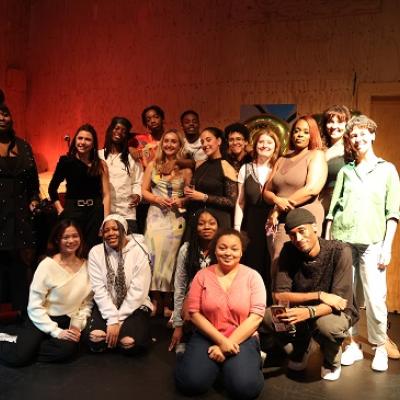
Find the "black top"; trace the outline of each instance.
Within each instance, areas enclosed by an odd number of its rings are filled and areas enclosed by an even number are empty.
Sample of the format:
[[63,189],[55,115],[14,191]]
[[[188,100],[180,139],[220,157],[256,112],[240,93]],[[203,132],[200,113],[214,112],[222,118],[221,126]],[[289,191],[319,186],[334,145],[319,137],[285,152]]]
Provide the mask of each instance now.
[[189,211],[194,212],[201,208],[211,208],[216,212],[219,219],[220,227],[226,228],[231,226],[233,212],[236,202],[238,192],[237,183],[225,176],[222,165],[222,159],[208,159],[203,163],[194,171],[193,178],[195,189],[208,195],[208,198],[206,203],[199,201],[191,201],[189,204]]
[[[358,313],[353,296],[352,269],[352,255],[350,247],[346,244],[335,240],[326,240],[319,238],[320,248],[320,252],[316,257],[311,258],[306,254],[300,251],[290,242],[285,243],[280,255],[278,271],[275,283],[275,292],[298,292],[302,293],[322,291],[335,294],[347,300],[347,306],[344,312],[351,317],[353,324],[358,320]],[[338,312],[333,309],[333,313]]]
[[89,199],[102,198],[102,182],[101,175],[96,176],[92,176],[88,174],[89,167],[82,161],[75,157],[61,156],[57,164],[56,169],[49,185],[49,196],[53,202],[60,199],[57,192],[58,187],[65,178],[66,182],[66,199]]
[[33,200],[39,200],[39,182],[37,170],[30,145],[23,140],[17,137],[15,142],[19,153],[14,157],[0,157],[0,250],[7,250],[33,247],[36,243],[36,239],[32,226],[33,216],[29,209],[29,203]]
[[240,160],[239,160],[234,156],[232,154],[228,153],[224,158],[230,163],[238,173],[243,164],[251,163],[252,161],[252,156],[249,154],[245,154],[243,158]]

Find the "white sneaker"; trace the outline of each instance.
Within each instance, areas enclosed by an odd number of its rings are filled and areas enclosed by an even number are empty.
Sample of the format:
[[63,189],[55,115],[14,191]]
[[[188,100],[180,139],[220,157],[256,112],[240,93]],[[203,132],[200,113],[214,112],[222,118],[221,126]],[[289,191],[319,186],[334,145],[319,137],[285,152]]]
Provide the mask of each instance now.
[[345,349],[342,354],[341,359],[341,365],[346,366],[348,366],[354,364],[354,362],[362,360],[364,358],[362,350],[356,342],[351,342],[350,344],[345,347]]
[[0,341],[3,341],[12,343],[16,343],[17,339],[17,337],[16,335],[12,335],[5,333],[0,333]]
[[339,379],[341,372],[341,367],[335,368],[336,369],[325,368],[323,365],[321,368],[321,378],[325,380],[332,381]]
[[372,362],[371,367],[374,371],[383,372],[387,370],[388,368],[388,354],[384,344],[380,346],[377,346],[375,353],[375,355]]

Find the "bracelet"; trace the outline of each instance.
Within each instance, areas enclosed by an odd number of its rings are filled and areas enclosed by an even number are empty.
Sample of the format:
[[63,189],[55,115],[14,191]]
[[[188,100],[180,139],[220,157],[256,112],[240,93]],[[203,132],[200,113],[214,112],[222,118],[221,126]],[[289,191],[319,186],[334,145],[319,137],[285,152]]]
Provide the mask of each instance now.
[[310,316],[311,319],[316,317],[316,307],[312,306],[308,306],[307,308],[309,312]]
[[206,194],[204,194],[203,201],[204,203],[207,202],[208,198],[208,195]]

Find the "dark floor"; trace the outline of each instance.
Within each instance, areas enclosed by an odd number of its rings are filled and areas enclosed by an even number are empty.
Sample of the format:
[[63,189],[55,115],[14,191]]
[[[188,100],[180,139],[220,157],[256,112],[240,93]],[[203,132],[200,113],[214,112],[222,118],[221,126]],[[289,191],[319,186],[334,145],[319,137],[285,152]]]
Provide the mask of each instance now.
[[[165,328],[165,320],[157,319],[152,321],[156,340],[149,354],[138,358],[129,358],[116,354],[84,354],[70,364],[54,365],[36,363],[28,367],[17,369],[0,366],[0,400],[38,399],[77,400],[83,399],[94,400],[135,399],[185,399],[175,391],[172,375],[176,355],[167,351],[171,331]],[[352,366],[343,368],[341,378],[335,382],[327,382],[320,379],[320,355],[318,349],[311,357],[306,372],[288,375],[285,367],[269,368],[265,378],[265,386],[260,399],[306,399],[353,400],[400,399],[400,361],[389,361],[389,370],[385,373],[374,373],[370,367],[372,352],[370,346],[364,344],[363,348],[366,358]],[[400,315],[390,315],[391,327],[389,333],[391,338],[400,344]],[[223,390],[213,389],[210,393],[196,398],[201,399],[226,399]]]

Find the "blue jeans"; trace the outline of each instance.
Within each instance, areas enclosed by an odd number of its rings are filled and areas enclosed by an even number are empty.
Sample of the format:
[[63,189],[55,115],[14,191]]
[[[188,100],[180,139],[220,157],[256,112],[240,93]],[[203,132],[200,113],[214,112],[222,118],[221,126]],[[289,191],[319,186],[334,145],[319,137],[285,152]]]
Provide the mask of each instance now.
[[210,359],[208,355],[208,348],[215,344],[199,332],[195,332],[186,347],[186,351],[182,356],[178,358],[175,374],[175,379],[177,388],[184,393],[190,395],[195,395],[203,393],[209,390],[214,383],[219,373],[222,374],[225,389],[232,398],[243,399],[254,399],[258,397],[264,385],[264,378],[261,369],[260,349],[258,338],[252,337],[240,344],[240,353],[231,357],[227,357],[223,363],[218,363]]

